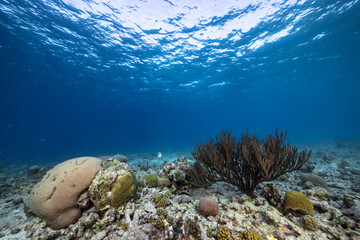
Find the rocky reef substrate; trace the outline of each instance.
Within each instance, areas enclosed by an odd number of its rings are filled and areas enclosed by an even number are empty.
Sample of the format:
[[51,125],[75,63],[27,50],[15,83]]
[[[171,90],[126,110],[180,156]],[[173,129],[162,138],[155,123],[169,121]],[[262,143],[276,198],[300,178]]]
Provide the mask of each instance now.
[[[34,166],[24,169],[10,168],[0,173],[0,237],[4,239],[216,239],[298,239],[360,239],[360,176],[359,172],[360,158],[360,144],[356,142],[328,142],[319,144],[308,145],[304,147],[313,149],[313,154],[307,164],[299,171],[284,175],[274,181],[260,184],[256,190],[256,198],[250,198],[231,185],[224,183],[217,183],[205,188],[191,188],[187,176],[188,170],[192,165],[192,160],[187,152],[158,155],[128,155],[126,159],[121,155],[103,157],[102,169],[95,177],[90,187],[79,196],[78,206],[81,210],[81,215],[75,223],[58,230],[50,229],[44,220],[31,213],[27,203],[31,190],[36,183],[40,181],[48,169],[38,166]],[[295,194],[296,199],[308,199],[303,201],[291,201],[291,194]]]

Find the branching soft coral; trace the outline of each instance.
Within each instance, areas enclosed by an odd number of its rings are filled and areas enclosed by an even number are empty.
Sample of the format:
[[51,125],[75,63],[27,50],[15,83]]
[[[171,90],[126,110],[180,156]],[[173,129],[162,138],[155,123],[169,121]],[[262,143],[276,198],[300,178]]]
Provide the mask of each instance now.
[[239,140],[231,136],[231,131],[222,131],[216,136],[216,140],[210,137],[208,142],[196,144],[193,151],[191,152],[196,161],[194,169],[190,175],[194,186],[201,187],[217,182],[226,182],[236,186],[246,194],[254,198],[254,189],[261,182],[274,180],[282,174],[300,169],[310,157],[311,153],[305,150],[298,154],[298,147],[291,147],[290,143],[285,144],[286,133],[278,134],[277,128],[274,136],[269,136],[264,139],[260,138],[259,134],[255,135],[250,135],[247,130]]

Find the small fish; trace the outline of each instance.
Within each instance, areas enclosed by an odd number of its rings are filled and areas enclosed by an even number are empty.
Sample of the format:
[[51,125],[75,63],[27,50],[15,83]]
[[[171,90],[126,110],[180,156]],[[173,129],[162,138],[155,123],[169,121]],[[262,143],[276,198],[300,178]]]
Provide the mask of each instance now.
[[158,158],[161,158],[162,157],[162,153],[160,152],[158,152],[157,155]]

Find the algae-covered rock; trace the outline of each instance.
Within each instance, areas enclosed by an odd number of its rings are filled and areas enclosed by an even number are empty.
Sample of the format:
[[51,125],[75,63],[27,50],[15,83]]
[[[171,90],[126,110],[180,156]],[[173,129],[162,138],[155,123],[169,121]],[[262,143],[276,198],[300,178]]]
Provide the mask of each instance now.
[[326,189],[322,187],[314,187],[311,189],[307,190],[307,194],[308,196],[312,196],[319,200],[323,201],[327,201],[329,200],[331,196],[330,195]]
[[325,152],[323,152],[321,156],[322,160],[322,162],[329,163],[331,163],[335,158],[334,156],[329,153]]
[[351,208],[355,206],[356,205],[354,197],[352,197],[352,196],[348,194],[344,194],[343,199],[343,201],[345,208]]
[[106,210],[112,207],[122,210],[127,201],[135,195],[136,187],[136,179],[132,169],[125,163],[119,161],[115,159],[108,159],[102,163],[103,168],[95,177],[92,184],[89,188],[89,193],[90,199],[93,203],[95,207],[96,211],[101,212]]
[[305,174],[301,176],[301,181],[304,186],[306,182],[310,182],[314,185],[312,186],[318,186],[322,187],[326,189],[328,189],[328,186],[324,178],[315,174],[311,174],[313,173],[309,174]]
[[309,214],[313,216],[315,215],[314,208],[313,210],[313,205],[307,196],[306,197],[303,193],[296,191],[290,191],[285,194],[284,205],[284,210],[286,211],[290,211],[303,214]]
[[272,206],[279,207],[281,204],[281,195],[277,188],[276,188],[275,184],[271,183],[273,184],[265,184],[267,185],[263,188],[264,194],[264,195],[266,199]]
[[306,229],[313,231],[317,230],[317,229],[319,225],[317,221],[313,218],[312,217],[307,215],[308,216],[304,216],[303,221],[302,219],[301,225]]

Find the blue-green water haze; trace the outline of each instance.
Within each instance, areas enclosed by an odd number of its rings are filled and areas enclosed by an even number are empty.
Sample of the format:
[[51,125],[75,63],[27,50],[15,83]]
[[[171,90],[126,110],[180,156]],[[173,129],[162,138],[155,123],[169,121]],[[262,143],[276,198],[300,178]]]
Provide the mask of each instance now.
[[288,139],[295,143],[303,143],[342,139],[360,139],[360,3],[356,1],[172,1],[165,0],[147,1],[118,1],[80,0],[32,1],[0,0],[0,160],[4,162],[35,162],[58,161],[82,155],[107,155],[117,153],[171,151],[191,148],[194,143],[214,135],[222,129],[231,129],[237,137],[247,129],[265,135],[274,133],[275,128],[288,131]]

